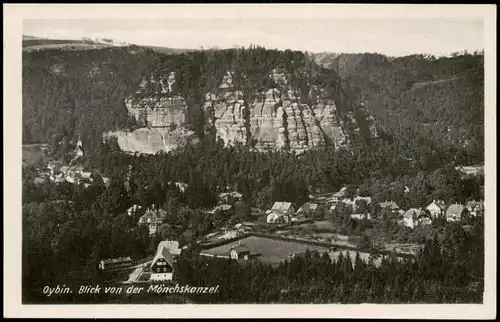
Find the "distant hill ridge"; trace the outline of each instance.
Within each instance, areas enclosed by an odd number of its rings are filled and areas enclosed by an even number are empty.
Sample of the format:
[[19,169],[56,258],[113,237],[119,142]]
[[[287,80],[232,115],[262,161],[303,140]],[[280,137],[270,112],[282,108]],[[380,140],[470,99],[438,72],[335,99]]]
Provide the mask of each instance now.
[[[118,47],[137,46],[129,43],[117,41],[106,37],[102,37],[94,39],[87,38],[75,39],[54,39],[44,38],[27,35],[23,35],[22,42],[23,51],[36,51],[52,49],[65,49],[74,51],[113,47]],[[149,48],[157,52],[167,54],[178,54],[194,50],[187,49],[173,48],[157,46],[138,46],[139,47]]]

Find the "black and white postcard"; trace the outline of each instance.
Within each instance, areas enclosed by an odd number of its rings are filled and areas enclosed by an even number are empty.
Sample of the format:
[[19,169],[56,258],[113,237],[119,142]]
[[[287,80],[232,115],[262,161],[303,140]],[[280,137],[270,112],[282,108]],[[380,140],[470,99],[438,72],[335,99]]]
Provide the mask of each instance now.
[[266,317],[493,318],[496,314],[496,6],[475,5],[40,5],[4,5],[4,253],[4,316],[9,317]]

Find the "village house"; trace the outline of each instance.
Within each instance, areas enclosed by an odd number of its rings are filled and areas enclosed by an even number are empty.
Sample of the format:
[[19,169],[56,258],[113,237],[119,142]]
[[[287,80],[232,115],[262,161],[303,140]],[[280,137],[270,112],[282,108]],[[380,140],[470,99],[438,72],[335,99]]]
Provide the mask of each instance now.
[[440,200],[433,200],[433,202],[426,207],[426,210],[428,210],[432,217],[433,218],[437,217],[443,214],[445,208],[445,204],[444,201]]
[[372,201],[371,197],[367,196],[367,197],[358,196],[354,198],[354,202],[357,202],[359,200],[363,200],[368,204],[366,205],[370,205]]
[[309,197],[310,201],[315,203],[322,204],[326,204],[329,199],[328,200],[328,196],[317,196],[309,195]]
[[222,204],[210,210],[205,212],[207,214],[212,214],[212,215],[219,211],[225,213],[226,213],[232,210],[234,206],[226,204]]
[[364,214],[351,214],[351,219],[359,220],[368,219],[366,220],[371,220],[371,215],[368,213]]
[[294,207],[291,202],[275,202],[273,206],[270,210],[266,211],[266,215],[267,223],[288,223],[295,211]]
[[227,228],[223,228],[222,230],[222,234],[220,237],[220,239],[230,239],[235,238],[239,236],[242,233],[237,230],[228,230]]
[[318,204],[308,202],[303,205],[299,208],[295,214],[291,219],[293,221],[301,221],[305,220],[305,218],[309,217],[309,218],[314,216],[315,215],[318,208]]
[[154,235],[156,232],[159,225],[163,222],[163,218],[165,217],[166,213],[163,209],[155,209],[153,205],[153,207],[147,209],[145,214],[140,217],[138,225],[145,225],[148,227],[150,235]]
[[248,260],[250,256],[250,249],[245,246],[239,243],[236,245],[231,247],[230,255],[231,259],[236,260],[245,259],[243,260]]
[[132,261],[130,257],[120,257],[122,258],[118,258],[102,260],[99,263],[99,269],[103,270],[110,269],[115,269],[125,267],[132,265]]
[[45,178],[43,177],[35,177],[34,182],[35,185],[39,185],[44,183],[45,182]]
[[476,216],[479,214],[485,213],[484,212],[484,206],[483,202],[472,200],[473,201],[469,201],[466,203],[466,207],[471,215],[475,217]]
[[347,187],[342,187],[341,190],[333,194],[330,199],[330,203],[337,203],[341,201],[345,197],[346,193]]
[[388,209],[392,211],[394,213],[398,213],[400,209],[398,205],[393,201],[386,201],[384,202],[379,203],[379,204],[382,209]]
[[103,182],[106,187],[108,187],[110,183],[110,179],[105,177],[102,177]]
[[61,173],[66,174],[70,168],[69,166],[65,165],[63,166],[59,169],[60,174]]
[[484,165],[476,165],[472,166],[461,166],[455,167],[456,170],[461,172],[464,175],[462,176],[471,175],[475,176],[484,175]]
[[218,199],[219,200],[219,204],[233,204],[242,201],[243,197],[244,196],[240,193],[235,191],[231,192],[226,192],[219,194]]
[[245,233],[254,230],[259,224],[251,222],[243,222],[236,224],[234,227],[240,232]]
[[150,281],[172,281],[174,273],[174,255],[170,252],[168,244],[164,242],[160,242],[155,256],[152,261],[151,266],[151,270]]
[[93,173],[89,172],[82,171],[80,174],[80,176],[84,179],[88,180],[93,181],[91,177],[93,175],[91,174]]
[[75,151],[75,159],[76,159],[83,156],[83,145],[81,140],[79,136],[76,146],[77,144]]
[[[174,182],[174,183],[179,190],[183,193],[185,192],[185,190],[188,186],[189,185],[183,182]],[[170,184],[173,182],[169,181],[168,184]]]
[[297,214],[291,218],[291,221],[294,222],[302,222],[307,220],[308,219],[304,213],[299,213],[301,214]]
[[425,216],[425,211],[421,210],[423,209],[412,208],[408,210],[403,214],[402,224],[407,227],[412,228],[413,228],[417,225],[418,221],[418,219],[424,216]]
[[58,173],[63,165],[64,164],[60,161],[51,161],[50,163],[49,161],[47,168],[50,170],[51,176],[55,176],[56,173]]
[[182,250],[183,249],[179,248],[179,242],[174,240],[164,240],[166,241],[162,241],[159,243],[159,247],[166,247],[170,253],[171,254],[173,255],[174,259],[179,256],[180,256]]
[[127,209],[127,215],[130,216],[134,216],[142,207],[142,206],[134,204],[134,205]]
[[468,209],[464,206],[460,204],[451,204],[446,211],[446,219],[448,222],[459,221],[463,220],[465,215],[469,213]]
[[432,219],[426,216],[424,217],[422,217],[418,219],[418,225],[423,226],[431,225],[432,223]]
[[[367,206],[369,206],[371,203],[371,197],[362,197],[358,196],[352,199],[348,198],[344,198],[341,202],[346,205],[350,205],[355,213],[356,212],[358,211],[359,200],[360,201],[362,200],[365,201]],[[331,208],[331,209],[335,209],[335,207]]]

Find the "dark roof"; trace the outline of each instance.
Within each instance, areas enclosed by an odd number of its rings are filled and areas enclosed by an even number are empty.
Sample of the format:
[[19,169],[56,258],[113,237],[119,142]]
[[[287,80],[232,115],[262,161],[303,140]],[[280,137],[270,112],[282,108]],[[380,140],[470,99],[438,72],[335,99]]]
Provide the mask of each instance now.
[[480,209],[484,207],[484,204],[482,202],[473,200],[472,201],[468,201],[466,205],[467,208],[476,208],[476,207]]
[[173,267],[174,261],[173,255],[169,252],[168,248],[160,243],[156,254],[152,262],[152,265],[154,265],[157,260],[161,258],[163,258]]
[[411,208],[403,214],[403,217],[406,218],[413,218],[414,213],[415,214],[419,217],[425,214],[425,212],[423,210],[415,208]]
[[131,261],[131,258],[129,257],[121,257],[123,258],[118,258],[102,260],[101,262],[105,264],[118,263],[122,262],[126,262]]
[[238,245],[234,247],[230,250],[232,251],[233,250],[237,252],[238,253],[250,252],[250,249],[243,245]]

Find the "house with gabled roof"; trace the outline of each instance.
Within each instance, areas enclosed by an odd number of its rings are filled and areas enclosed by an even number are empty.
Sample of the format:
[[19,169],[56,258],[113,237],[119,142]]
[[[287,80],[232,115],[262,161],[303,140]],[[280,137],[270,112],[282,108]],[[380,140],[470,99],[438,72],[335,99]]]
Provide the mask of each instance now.
[[408,209],[403,215],[402,224],[410,228],[414,228],[418,221],[418,219],[425,215],[425,211],[421,209],[413,208]]
[[426,211],[427,209],[433,218],[440,216],[444,213],[445,206],[445,202],[442,200],[433,200],[433,202],[426,207]]
[[312,215],[318,208],[318,204],[308,202],[303,205],[297,210],[296,215],[303,214],[308,215]]
[[151,263],[151,272],[150,281],[169,281],[173,280],[174,268],[174,256],[171,252],[167,243],[160,242],[156,254]]
[[275,202],[273,206],[270,210],[266,211],[266,218],[268,223],[286,222],[290,222],[289,221],[291,217],[295,212],[295,209],[292,203],[290,202]]
[[472,216],[476,216],[479,214],[484,212],[484,206],[483,202],[474,200],[473,200],[466,202],[466,207]]
[[234,203],[242,201],[243,197],[244,196],[240,193],[236,191],[231,191],[233,192],[224,192],[218,195],[219,204],[234,204]]
[[388,209],[392,211],[394,213],[398,213],[400,209],[398,205],[393,201],[386,201],[384,202],[379,203],[379,204],[382,209]]
[[370,213],[359,213],[355,214],[351,214],[350,217],[352,219],[359,220],[368,219],[366,220],[371,220],[371,216]]
[[447,208],[446,213],[446,220],[449,222],[460,221],[464,219],[463,217],[469,213],[469,211],[464,205],[458,204],[452,204]]
[[250,249],[244,245],[237,245],[232,247],[230,254],[231,259],[237,260],[242,259],[248,260],[250,256]]
[[53,175],[59,171],[63,165],[64,164],[60,161],[51,161],[50,163],[49,161],[47,168],[50,170],[51,174],[52,175]]
[[154,235],[156,233],[158,226],[162,223],[164,218],[166,215],[166,211],[160,208],[156,209],[152,207],[146,210],[145,214],[140,217],[139,220],[139,225],[145,225],[148,227],[150,235]]

